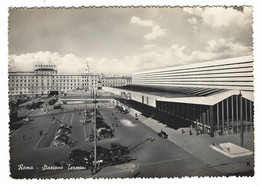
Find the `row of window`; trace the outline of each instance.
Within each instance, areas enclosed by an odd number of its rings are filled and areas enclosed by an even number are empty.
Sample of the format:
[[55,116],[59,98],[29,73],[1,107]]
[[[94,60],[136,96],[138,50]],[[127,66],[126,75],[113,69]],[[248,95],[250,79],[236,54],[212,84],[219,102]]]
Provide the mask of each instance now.
[[98,79],[98,76],[20,76],[16,75],[14,76],[10,76],[8,77],[13,79],[16,78],[58,78],[62,79],[67,78],[74,78],[72,79],[76,78],[78,79],[81,78],[86,78],[90,79],[88,78]]
[[[19,80],[21,81],[17,80],[11,80],[11,82],[15,82],[19,83],[19,82],[21,83],[26,82],[24,83],[29,82],[34,82],[34,80]],[[74,82],[72,81],[76,82],[80,82],[80,80],[67,80],[67,82]],[[60,82],[58,81],[62,82],[66,82],[66,80],[56,80],[56,82]],[[88,80],[81,80],[81,82],[87,82],[91,80],[86,79]],[[92,79],[92,80],[90,81],[95,82],[97,81]],[[35,80],[35,82],[38,82],[38,80]],[[52,82],[55,82],[55,80],[52,80]],[[40,80],[43,82],[44,82],[44,80]],[[50,80],[47,80],[48,83]]]
[[[71,84],[67,83],[63,84],[58,83],[56,84],[52,84],[53,88],[55,86],[88,86],[86,85],[93,86],[97,84],[91,83],[85,84],[87,83],[79,84]],[[18,87],[23,86],[45,86],[49,87],[50,85],[48,82],[46,85],[42,83],[43,84],[29,84],[23,85],[25,84],[21,85],[17,84],[12,84],[10,85],[9,83],[9,86],[13,87],[17,86],[16,87],[20,86]]]
[[[10,89],[10,92],[14,92],[20,90],[24,91],[31,90],[43,90],[43,88],[38,87],[32,88],[28,87],[24,87],[22,88],[16,88]],[[82,88],[80,87],[76,87],[78,86],[74,87],[60,87],[46,88],[49,90],[58,90],[61,89],[59,90],[65,89],[63,90],[68,89],[73,89]],[[45,87],[44,89],[46,89]]]

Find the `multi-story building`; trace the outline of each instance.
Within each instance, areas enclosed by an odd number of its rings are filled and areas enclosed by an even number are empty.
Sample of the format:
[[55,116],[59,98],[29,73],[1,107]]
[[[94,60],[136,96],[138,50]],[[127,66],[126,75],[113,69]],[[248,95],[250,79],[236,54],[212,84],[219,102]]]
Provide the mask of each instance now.
[[87,73],[89,71],[85,69],[86,73],[79,74],[61,74],[57,73],[56,65],[34,65],[34,71],[26,72],[9,72],[9,95],[16,95],[23,94],[30,95],[51,94],[66,93],[69,91],[79,89],[90,89],[97,88],[98,84],[98,75],[89,73]]
[[117,76],[109,77],[104,76],[101,78],[101,82],[102,86],[107,87],[119,87],[129,85],[132,83],[132,78],[130,77],[121,76]]

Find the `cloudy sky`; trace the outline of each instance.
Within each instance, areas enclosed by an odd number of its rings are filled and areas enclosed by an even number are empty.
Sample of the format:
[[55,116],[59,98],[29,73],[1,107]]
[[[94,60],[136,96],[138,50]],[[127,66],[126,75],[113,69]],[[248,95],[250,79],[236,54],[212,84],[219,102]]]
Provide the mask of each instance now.
[[197,8],[89,8],[67,9],[9,9],[9,71],[32,71],[34,64],[56,64],[59,73],[67,73],[82,72],[82,67],[88,62],[94,73],[114,74],[129,75],[134,72],[151,69],[233,57],[243,56],[252,54],[252,7],[226,8],[222,7],[208,8]]

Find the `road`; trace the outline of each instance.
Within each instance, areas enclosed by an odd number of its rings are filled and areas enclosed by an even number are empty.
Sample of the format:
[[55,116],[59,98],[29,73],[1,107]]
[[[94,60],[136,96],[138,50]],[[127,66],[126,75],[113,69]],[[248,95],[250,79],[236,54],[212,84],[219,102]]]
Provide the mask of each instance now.
[[[115,137],[111,139],[105,139],[97,142],[99,146],[109,147],[111,142],[119,142],[123,145],[127,146],[130,150],[130,156],[135,159],[133,162],[140,170],[138,177],[173,177],[192,176],[223,175],[218,171],[213,169],[207,164],[168,140],[157,137],[157,133],[145,125],[139,120],[135,120],[131,115],[127,114],[116,113],[115,109],[111,108],[107,105],[102,104],[98,109],[108,125],[112,126],[113,123],[117,123],[119,127],[115,127]],[[11,176],[14,178],[30,178],[39,177],[38,173],[42,174],[42,168],[45,164],[50,165],[57,161],[68,161],[68,156],[71,150],[77,149],[90,150],[93,146],[93,142],[86,142],[86,139],[89,135],[93,127],[91,123],[85,126],[81,123],[82,117],[78,111],[56,112],[54,117],[64,123],[72,124],[72,131],[71,135],[72,141],[72,146],[53,146],[52,142],[58,128],[58,124],[53,124],[49,115],[35,117],[27,124],[25,124],[10,135],[10,159]],[[73,173],[56,171],[52,173],[59,177],[75,177]],[[20,165],[25,165],[25,169],[19,170]],[[39,136],[39,131],[43,131],[43,135]],[[81,177],[85,177],[84,172],[81,172]],[[150,141],[150,138],[154,138],[154,141]],[[102,170],[99,172],[102,177]],[[24,134],[25,139],[22,138]]]

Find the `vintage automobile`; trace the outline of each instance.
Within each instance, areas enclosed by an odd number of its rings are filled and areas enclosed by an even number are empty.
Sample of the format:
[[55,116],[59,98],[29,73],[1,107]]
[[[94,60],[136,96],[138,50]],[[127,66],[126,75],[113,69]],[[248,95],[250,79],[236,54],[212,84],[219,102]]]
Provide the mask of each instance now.
[[54,139],[53,144],[55,146],[60,146],[65,145],[71,143],[71,138],[67,137],[69,136],[63,135],[56,135]]
[[165,133],[167,132],[162,131],[158,133],[158,137],[166,139],[167,137],[168,139],[168,134]]

